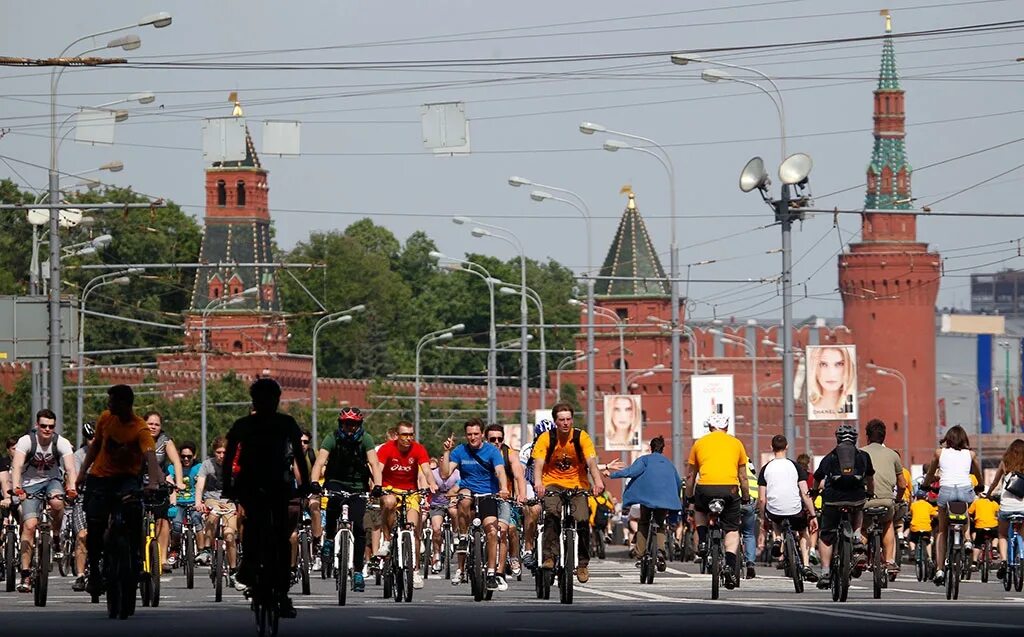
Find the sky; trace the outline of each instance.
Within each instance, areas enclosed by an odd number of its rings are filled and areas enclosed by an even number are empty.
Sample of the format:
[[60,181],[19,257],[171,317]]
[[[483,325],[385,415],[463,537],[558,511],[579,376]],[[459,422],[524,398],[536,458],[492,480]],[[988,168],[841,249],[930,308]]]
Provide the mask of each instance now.
[[[672,65],[668,51],[756,68],[775,79],[783,97],[788,150],[813,157],[810,185],[818,209],[856,210],[863,208],[865,172],[872,148],[872,102],[883,42],[833,40],[883,35],[882,8],[892,10],[895,35],[1024,19],[1020,0],[801,0],[583,1],[502,3],[446,0],[377,2],[175,2],[154,0],[26,3],[3,0],[0,56],[52,57],[81,35],[132,24],[151,12],[169,11],[174,23],[165,29],[136,28],[80,43],[72,55],[132,32],[143,39],[139,50],[95,53],[125,56],[130,65],[66,70],[58,86],[58,116],[148,90],[157,95],[153,105],[131,105],[111,147],[64,143],[58,156],[62,173],[82,173],[114,159],[125,163],[123,172],[88,175],[176,202],[201,219],[205,200],[201,133],[202,119],[230,115],[229,93],[237,90],[258,149],[263,120],[301,121],[301,155],[261,158],[270,175],[270,205],[279,243],[286,250],[316,231],[340,230],[366,216],[402,239],[424,230],[445,254],[483,253],[509,259],[519,254],[502,240],[476,238],[450,218],[459,214],[506,228],[520,238],[528,257],[584,271],[603,262],[626,202],[619,189],[630,186],[667,271],[671,206],[668,174],[657,160],[643,152],[601,150],[607,135],[582,135],[577,128],[583,120],[652,139],[667,150],[674,168],[681,271],[690,319],[781,320],[779,230],[759,196],[738,190],[739,172],[750,157],[760,155],[773,177],[781,158],[778,115],[766,94],[739,81],[702,82],[705,64]],[[1020,206],[1024,63],[1023,24],[986,31],[897,38],[897,65],[906,94],[907,142],[916,205],[938,212],[999,213],[1009,217],[936,216],[918,221],[918,235],[945,259],[938,306],[969,307],[969,273],[1020,267]],[[45,69],[0,67],[0,176],[37,190],[47,185],[49,72]],[[836,270],[837,255],[860,233],[859,214],[816,214],[793,227],[794,316],[842,317]],[[439,158],[423,147],[420,120],[422,103],[463,101],[470,121],[471,155]],[[507,185],[511,175],[577,192],[592,211],[593,264],[588,264],[585,223],[576,209],[556,201],[532,202],[527,189]],[[735,78],[765,83],[750,72],[730,71]],[[829,41],[768,49],[762,45]]]

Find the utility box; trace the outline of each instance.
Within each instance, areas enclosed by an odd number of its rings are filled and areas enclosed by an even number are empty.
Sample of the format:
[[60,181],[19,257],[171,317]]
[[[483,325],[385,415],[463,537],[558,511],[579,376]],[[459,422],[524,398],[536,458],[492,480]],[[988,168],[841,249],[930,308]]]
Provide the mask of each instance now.
[[[49,350],[49,326],[48,297],[44,295],[18,296],[2,295],[0,299],[0,363],[43,361],[48,360]],[[61,297],[61,347],[62,359],[73,360],[77,358],[78,350],[78,324],[77,299],[73,297]]]

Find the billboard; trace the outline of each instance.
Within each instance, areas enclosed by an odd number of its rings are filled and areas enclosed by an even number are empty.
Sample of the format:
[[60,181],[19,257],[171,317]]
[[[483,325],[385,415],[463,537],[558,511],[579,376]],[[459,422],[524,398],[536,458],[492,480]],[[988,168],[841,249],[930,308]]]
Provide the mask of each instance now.
[[700,438],[708,431],[704,424],[707,419],[713,414],[720,414],[728,418],[729,424],[728,433],[735,436],[735,414],[733,380],[733,375],[696,375],[691,377],[691,394],[692,434],[694,439]]
[[807,399],[806,412],[808,421],[855,421],[857,417],[857,400],[856,351],[854,345],[829,345],[825,346],[807,346],[805,355]]
[[604,423],[603,433],[604,447],[605,451],[641,451],[642,419],[642,408],[641,395],[604,395],[603,419]]

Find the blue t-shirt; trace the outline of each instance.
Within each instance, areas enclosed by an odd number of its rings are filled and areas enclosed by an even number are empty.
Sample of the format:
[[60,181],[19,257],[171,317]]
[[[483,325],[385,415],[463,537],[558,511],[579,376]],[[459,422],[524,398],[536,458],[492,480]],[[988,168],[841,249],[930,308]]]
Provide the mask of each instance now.
[[493,445],[485,443],[480,449],[475,449],[474,452],[484,464],[480,464],[469,452],[465,443],[450,451],[449,460],[457,465],[460,473],[460,488],[467,488],[473,493],[497,493],[500,485],[493,468],[505,466],[501,452]]
[[[195,463],[190,469],[184,472],[183,481],[187,489],[177,494],[177,503],[183,505],[195,505],[195,486],[199,472],[201,467],[200,463]],[[175,475],[174,465],[169,466],[169,476],[173,479]]]

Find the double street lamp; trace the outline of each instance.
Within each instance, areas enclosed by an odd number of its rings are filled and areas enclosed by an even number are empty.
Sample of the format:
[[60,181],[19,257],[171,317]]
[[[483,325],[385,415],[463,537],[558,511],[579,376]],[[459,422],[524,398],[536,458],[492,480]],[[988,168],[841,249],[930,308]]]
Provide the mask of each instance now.
[[315,323],[312,335],[312,382],[311,391],[312,413],[311,417],[312,423],[312,431],[314,444],[319,440],[318,433],[318,395],[317,340],[319,332],[326,326],[351,322],[354,313],[365,311],[365,305],[361,304],[345,310],[323,316]]
[[[756,464],[760,465],[759,434],[759,399],[757,382],[758,378],[757,371],[757,351],[756,340],[752,343],[736,336],[724,333],[720,328],[709,328],[709,332],[719,336],[722,343],[742,346],[751,357],[752,417],[752,452]],[[756,322],[752,318],[747,324],[756,328]]]
[[570,299],[568,304],[576,306],[581,306],[581,311],[588,315],[587,325],[593,325],[596,316],[601,316],[612,320],[615,324],[618,332],[619,342],[619,350],[618,367],[620,375],[620,390],[623,394],[628,393],[628,385],[626,379],[626,362],[625,360],[626,352],[624,344],[624,332],[626,323],[614,312],[606,308],[600,307],[583,307],[582,303],[575,299]]
[[884,367],[873,363],[868,363],[864,366],[874,371],[881,376],[896,378],[901,383],[903,407],[903,420],[902,424],[903,432],[903,458],[905,463],[912,462],[909,440],[908,401],[907,394],[907,385],[906,378],[903,373],[893,368]]
[[420,372],[420,357],[423,347],[429,343],[449,340],[453,338],[455,332],[460,332],[465,329],[465,325],[461,323],[449,327],[431,332],[420,338],[416,346],[415,355],[414,396],[414,433],[417,440],[419,439],[420,423],[420,387],[421,383]]

